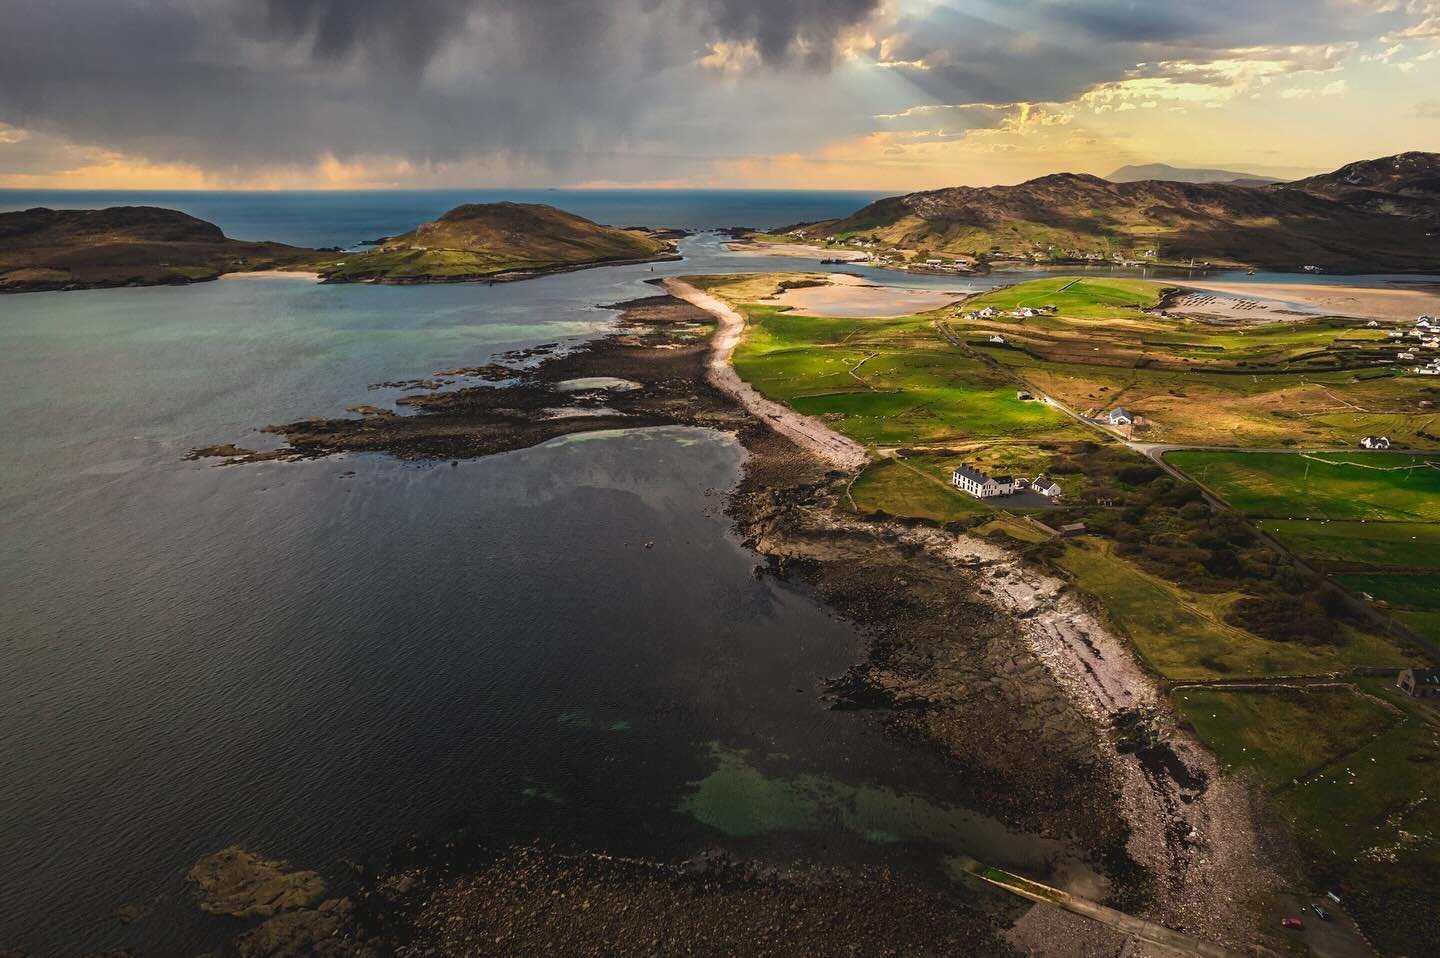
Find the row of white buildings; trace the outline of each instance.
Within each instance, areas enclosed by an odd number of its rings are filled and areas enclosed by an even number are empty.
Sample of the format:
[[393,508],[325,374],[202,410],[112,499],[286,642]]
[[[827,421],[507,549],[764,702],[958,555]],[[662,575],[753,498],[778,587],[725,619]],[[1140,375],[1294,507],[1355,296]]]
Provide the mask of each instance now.
[[1026,491],[1033,491],[1050,498],[1058,498],[1062,492],[1061,487],[1049,477],[1042,475],[1032,480],[1023,477],[1001,476],[993,477],[969,466],[960,466],[952,473],[952,485],[977,498],[983,499],[1007,496]]

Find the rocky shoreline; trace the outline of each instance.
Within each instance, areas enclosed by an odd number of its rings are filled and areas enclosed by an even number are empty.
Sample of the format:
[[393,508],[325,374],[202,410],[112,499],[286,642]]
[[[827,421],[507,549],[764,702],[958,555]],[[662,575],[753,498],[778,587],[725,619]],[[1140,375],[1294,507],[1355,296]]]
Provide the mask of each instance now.
[[424,285],[478,283],[504,283],[528,280],[556,274],[581,271],[595,268],[638,265],[684,261],[684,255],[673,251],[651,257],[613,260],[599,260],[581,263],[563,264],[525,270],[518,270],[489,274],[470,274],[458,276],[433,276],[429,275],[397,277],[391,276],[353,276],[325,278],[320,281],[322,285],[366,284],[383,285]]
[[[429,391],[399,400],[417,414],[400,416],[376,406],[356,406],[359,418],[308,420],[267,428],[288,441],[281,449],[260,453],[225,444],[192,452],[231,463],[312,458],[350,451],[384,452],[404,459],[460,459],[531,446],[568,433],[659,425],[693,425],[736,432],[750,454],[726,509],[742,539],[764,557],[770,574],[803,578],[836,612],[860,625],[869,639],[867,659],[830,683],[834,708],[865,709],[895,733],[929,744],[953,770],[954,799],[1022,829],[1076,841],[1110,883],[1107,903],[1238,948],[1253,942],[1249,905],[1293,870],[1278,830],[1267,827],[1264,800],[1242,783],[1222,776],[1200,744],[1177,731],[1164,697],[1124,644],[1109,633],[1065,585],[990,544],[932,527],[850,514],[839,507],[846,476],[749,415],[706,378],[706,361],[715,324],[706,311],[666,295],[625,303],[614,333],[566,352],[539,351],[471,370],[452,370],[407,385]],[[1122,953],[1124,938],[1037,904],[1012,928],[1010,941],[1032,953],[1064,955],[1070,935],[1090,935],[1093,954]],[[445,927],[471,927],[476,938],[446,939],[435,947],[477,947],[499,920],[478,890],[509,879],[495,873],[433,888],[432,908],[476,908],[471,917],[445,918]],[[626,380],[636,388],[562,390],[564,384],[594,378]],[[628,923],[651,920],[637,907],[603,925],[622,937]],[[792,954],[825,953],[822,936],[809,943],[788,939]],[[555,866],[567,882],[589,873],[569,859]],[[736,920],[720,903],[695,915],[713,914],[727,926]],[[457,375],[487,381],[452,390]],[[529,875],[542,865],[525,858]]]

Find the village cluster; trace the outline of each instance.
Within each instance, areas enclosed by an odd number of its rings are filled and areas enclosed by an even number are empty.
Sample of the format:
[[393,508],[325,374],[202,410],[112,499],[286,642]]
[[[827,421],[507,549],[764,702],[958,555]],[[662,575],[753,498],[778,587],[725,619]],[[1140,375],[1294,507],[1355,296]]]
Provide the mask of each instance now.
[[[1395,358],[1401,362],[1413,362],[1422,360],[1416,349],[1440,350],[1440,323],[1435,317],[1426,315],[1419,317],[1410,329],[1391,329],[1388,334],[1388,339],[1401,347]],[[1430,354],[1428,363],[1413,367],[1412,372],[1418,375],[1440,376],[1440,354]],[[1377,321],[1371,320],[1366,326],[1376,327],[1380,325]]]
[[[833,235],[811,238],[805,229],[797,229],[785,234],[794,239],[811,242],[819,241],[826,246],[869,251],[865,259],[856,261],[874,266],[909,271],[974,272],[974,266],[964,259],[928,257],[921,261],[917,252],[893,246],[881,250],[882,241],[873,236],[868,239]],[[1138,249],[1131,252],[1063,249],[1052,244],[1043,248],[1037,247],[1020,253],[991,250],[984,258],[994,261],[1027,261],[1037,263],[1107,263],[1124,267],[1152,266],[1160,263],[1159,250],[1154,248]],[[1191,261],[1190,266],[1209,266]]]

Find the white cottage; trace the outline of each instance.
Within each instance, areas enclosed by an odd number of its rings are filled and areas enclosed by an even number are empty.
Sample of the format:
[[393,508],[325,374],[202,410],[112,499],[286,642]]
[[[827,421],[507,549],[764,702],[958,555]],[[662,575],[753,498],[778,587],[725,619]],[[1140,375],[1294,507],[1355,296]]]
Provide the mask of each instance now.
[[1009,495],[1015,491],[1013,478],[1009,476],[992,477],[967,466],[960,466],[952,473],[952,483],[961,490],[977,498],[988,498]]

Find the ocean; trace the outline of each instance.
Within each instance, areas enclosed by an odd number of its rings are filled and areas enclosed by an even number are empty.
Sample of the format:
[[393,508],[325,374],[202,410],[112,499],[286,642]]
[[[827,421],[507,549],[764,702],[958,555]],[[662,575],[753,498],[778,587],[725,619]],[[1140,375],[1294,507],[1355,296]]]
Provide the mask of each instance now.
[[219,225],[232,238],[254,241],[273,241],[309,247],[351,246],[383,236],[405,232],[461,204],[508,201],[551,204],[604,224],[708,230],[739,226],[766,229],[847,215],[884,194],[845,191],[645,190],[427,190],[318,192],[92,191],[25,191],[0,189],[0,212],[33,208],[96,208],[124,205],[145,205],[177,209]]
[[[236,844],[322,872],[341,891],[348,877],[341,860],[374,861],[398,845],[463,833],[497,847],[535,841],[675,860],[719,845],[756,859],[886,863],[943,884],[943,858],[960,852],[1039,877],[1085,874],[1060,842],[1014,832],[953,802],[949,773],[933,754],[886,735],[865,713],[829,710],[823,684],[864,657],[863,638],[797,585],[751,574],[759,558],[736,541],[722,507],[745,456],[731,436],[689,428],[595,434],[452,466],[369,455],[235,467],[183,460],[189,448],[218,442],[265,443],[255,428],[396,396],[370,385],[488,361],[502,350],[601,335],[617,315],[605,305],[653,293],[654,275],[822,267],[804,260],[733,255],[710,233],[684,240],[685,262],[591,270],[501,286],[322,286],[288,279],[0,297],[0,595],[0,944],[43,956],[125,946],[143,954],[193,954],[214,948],[241,926],[195,910],[183,875],[199,856]],[[409,227],[479,193],[333,194],[66,195],[66,205],[146,203],[181,206],[242,237],[339,246]],[[542,196],[602,221],[688,226],[773,225],[848,212],[866,198],[837,193],[574,193]],[[126,927],[109,917],[113,907],[140,903],[152,914]],[[0,206],[57,205],[53,195],[4,193]]]

